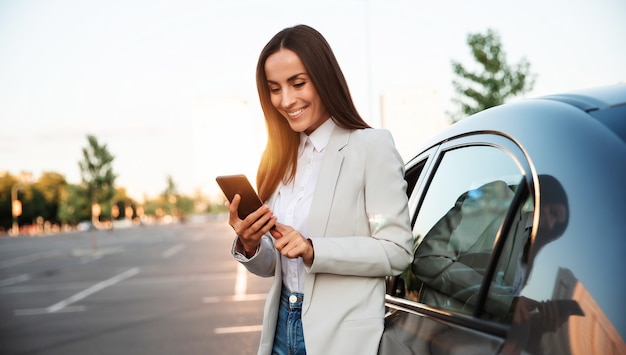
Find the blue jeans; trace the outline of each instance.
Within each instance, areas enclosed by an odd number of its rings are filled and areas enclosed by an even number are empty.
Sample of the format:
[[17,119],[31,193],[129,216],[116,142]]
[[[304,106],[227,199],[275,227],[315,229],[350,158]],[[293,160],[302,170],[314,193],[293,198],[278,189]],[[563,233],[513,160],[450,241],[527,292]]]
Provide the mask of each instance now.
[[303,294],[288,291],[285,287],[282,291],[277,323],[274,340],[272,355],[306,355],[306,352],[302,327],[301,316]]

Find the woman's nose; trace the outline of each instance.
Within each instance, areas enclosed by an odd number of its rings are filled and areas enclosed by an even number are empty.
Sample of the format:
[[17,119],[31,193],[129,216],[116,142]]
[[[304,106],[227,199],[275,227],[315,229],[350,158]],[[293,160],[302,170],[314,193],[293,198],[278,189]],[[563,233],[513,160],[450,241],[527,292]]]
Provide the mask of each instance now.
[[295,96],[291,90],[283,90],[282,93],[281,104],[284,108],[288,108],[292,106],[293,106],[296,101]]

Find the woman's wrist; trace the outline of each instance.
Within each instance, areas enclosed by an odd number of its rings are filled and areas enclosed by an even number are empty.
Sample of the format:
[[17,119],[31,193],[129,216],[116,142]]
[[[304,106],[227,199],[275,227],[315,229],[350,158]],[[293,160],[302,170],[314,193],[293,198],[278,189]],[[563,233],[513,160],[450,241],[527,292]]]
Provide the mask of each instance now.
[[247,258],[252,258],[256,253],[258,249],[258,247],[251,249],[245,248],[244,246],[244,254],[246,257]]
[[307,253],[306,251],[304,256],[303,254],[303,260],[304,264],[308,267],[312,265],[314,258],[314,249],[313,244],[311,239],[307,238],[306,239],[307,243],[308,243],[310,248],[308,248]]
[[254,246],[246,245],[242,240],[240,236],[238,236],[237,249],[238,252],[242,254],[247,258],[251,258],[252,257],[257,253],[259,246],[259,245]]

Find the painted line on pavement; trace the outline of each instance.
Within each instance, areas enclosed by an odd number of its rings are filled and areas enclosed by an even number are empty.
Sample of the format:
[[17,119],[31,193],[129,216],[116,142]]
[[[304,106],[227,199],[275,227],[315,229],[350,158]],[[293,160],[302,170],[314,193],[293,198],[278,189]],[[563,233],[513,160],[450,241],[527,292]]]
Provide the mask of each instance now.
[[23,274],[21,275],[20,275],[1,280],[0,281],[0,287],[3,287],[30,280],[30,276],[27,274]]
[[105,288],[116,284],[122,281],[139,273],[139,268],[133,268],[109,279],[99,283],[66,299],[51,306],[47,308],[51,313],[55,312],[68,306],[69,305],[87,297]]
[[242,296],[246,294],[247,288],[247,270],[241,263],[237,263],[237,273],[235,283],[235,288],[234,292],[235,296]]
[[[129,286],[140,287],[150,285],[170,284],[173,283],[222,282],[231,281],[237,276],[231,272],[229,273],[218,273],[187,275],[183,275],[156,277],[133,278],[125,281],[125,286]],[[13,285],[0,288],[0,295],[5,294],[39,293],[46,292],[55,292],[60,291],[77,292],[91,285],[91,283],[83,282],[73,282],[71,283],[23,285]]]
[[255,325],[251,326],[245,326],[231,327],[215,328],[214,331],[215,334],[230,334],[235,333],[256,332],[260,332],[262,329],[262,325]]
[[45,313],[38,309],[30,310],[16,310],[14,314],[18,315],[53,313],[58,312],[64,309],[70,305],[91,295],[108,287],[116,284],[139,273],[139,268],[133,268],[111,278],[96,284],[68,298],[50,306],[44,309]]
[[[38,309],[32,309],[16,310],[15,313],[16,316],[24,316],[33,315],[48,314],[50,313],[48,309],[46,308],[40,308]],[[56,312],[57,313],[61,313],[80,312],[84,311],[87,309],[83,306],[70,306],[62,309]]]
[[178,244],[168,249],[162,253],[162,257],[164,258],[168,258],[176,254],[184,249],[185,249],[186,246],[183,244]]
[[31,262],[62,255],[62,253],[58,251],[47,251],[23,256],[22,256],[7,260],[0,261],[0,268],[5,268]]
[[253,301],[266,299],[267,294],[248,294],[244,295],[235,295],[231,296],[213,297],[207,297],[203,298],[203,303],[211,303],[232,302]]

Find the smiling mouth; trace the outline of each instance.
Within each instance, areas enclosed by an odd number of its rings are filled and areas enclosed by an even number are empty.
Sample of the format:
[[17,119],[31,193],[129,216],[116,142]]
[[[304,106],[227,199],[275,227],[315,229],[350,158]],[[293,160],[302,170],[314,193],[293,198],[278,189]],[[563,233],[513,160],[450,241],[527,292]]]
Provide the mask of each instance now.
[[290,112],[287,112],[287,113],[290,118],[294,118],[298,116],[303,112],[305,111],[308,106],[303,108],[302,108],[298,110]]

